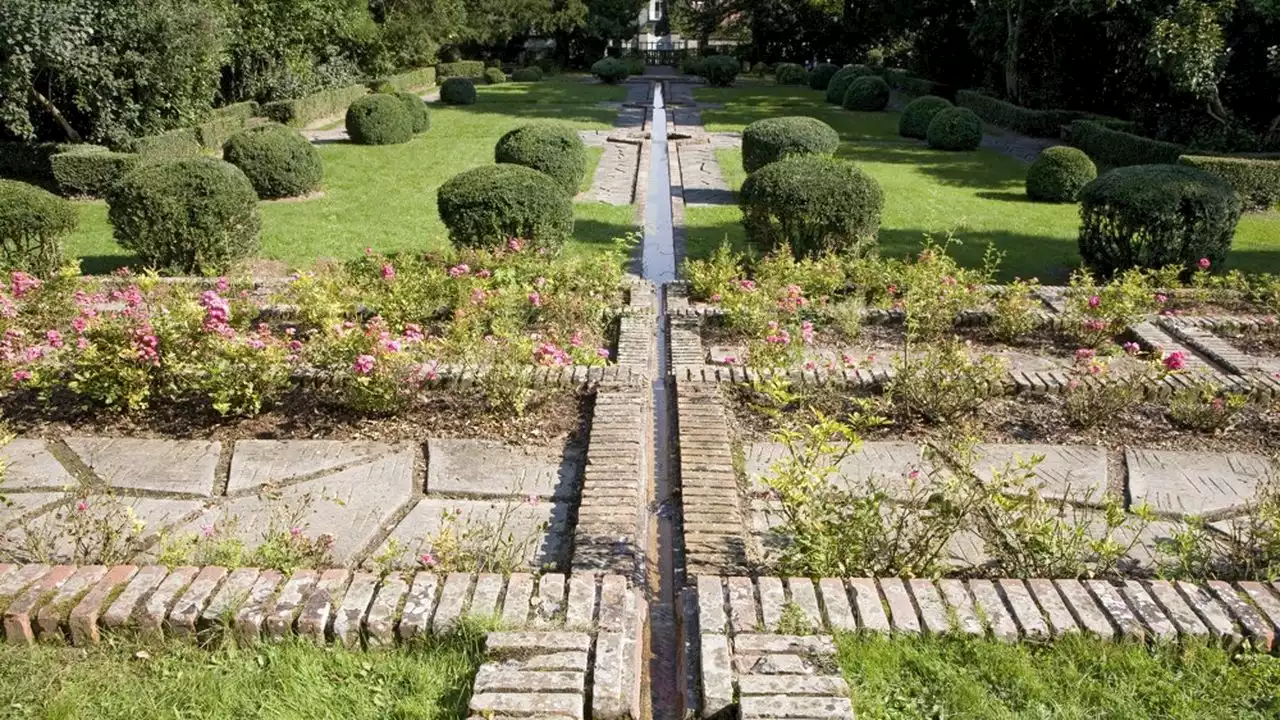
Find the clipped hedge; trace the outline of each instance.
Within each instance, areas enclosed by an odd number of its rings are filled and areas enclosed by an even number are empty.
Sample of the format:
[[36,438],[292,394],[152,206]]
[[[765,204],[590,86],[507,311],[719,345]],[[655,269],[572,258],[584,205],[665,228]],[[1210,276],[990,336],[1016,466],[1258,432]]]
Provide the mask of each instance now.
[[890,88],[882,78],[872,75],[855,78],[849,86],[842,103],[845,109],[856,111],[878,112],[883,110],[887,107],[890,97]]
[[201,152],[201,147],[195,128],[180,128],[156,135],[134,139],[123,148],[141,156],[148,162],[164,161],[198,156]]
[[62,238],[77,228],[78,216],[73,205],[68,201],[33,185],[12,180],[0,180],[0,251],[3,255],[4,270],[20,270],[39,276],[48,276],[57,271],[63,262]]
[[775,76],[775,82],[780,85],[803,85],[807,83],[808,73],[804,67],[795,63],[779,63],[776,67],[774,72]]
[[104,197],[112,186],[141,163],[143,159],[138,154],[114,152],[98,146],[82,146],[70,151],[56,154],[50,158],[51,169],[60,193],[67,196]]
[[1234,189],[1241,198],[1245,210],[1266,210],[1280,205],[1280,154],[1256,154],[1252,155],[1220,156],[1184,155],[1179,157],[1178,164],[1195,167],[1214,175]]
[[977,149],[980,145],[983,134],[981,120],[972,110],[962,107],[953,107],[943,109],[936,113],[929,124],[927,132],[927,141],[930,148],[951,151],[968,151]]
[[502,84],[507,82],[507,77],[500,68],[487,68],[484,72],[484,78],[486,83],[491,85],[496,84]]
[[213,109],[213,116],[220,118],[236,118],[243,122],[247,122],[251,118],[258,116],[260,107],[258,101],[248,100]]
[[1081,189],[1097,178],[1097,168],[1091,159],[1082,150],[1066,146],[1052,146],[1040,152],[1029,168],[1026,178],[1026,193],[1030,199],[1045,202],[1062,203],[1075,201]]
[[906,105],[899,119],[899,134],[904,137],[923,139],[927,138],[929,124],[937,113],[953,106],[951,102],[942,97],[931,95],[925,95],[916,98]]
[[234,116],[216,116],[193,127],[200,147],[206,149],[220,148],[232,135],[244,128],[246,121],[242,118]]
[[817,155],[802,155],[783,159],[766,166],[748,176],[739,193],[739,200],[748,239],[761,248],[771,250],[786,244],[799,256],[812,255],[828,250],[846,254],[864,254],[874,248],[884,201],[883,192],[876,181],[850,162]]
[[863,65],[850,65],[842,68],[833,75],[827,87],[825,96],[826,102],[837,105],[841,105],[850,85],[857,78],[873,74],[869,68]]
[[272,199],[305,195],[317,189],[323,178],[323,162],[317,149],[295,130],[283,125],[271,123],[247,129],[231,137],[223,146],[223,159],[240,169],[251,182],[258,197],[262,199]]
[[558,183],[570,198],[577,193],[588,164],[586,147],[573,127],[562,123],[540,122],[513,129],[500,138],[495,147],[495,162],[525,166],[545,173]]
[[345,124],[348,135],[352,142],[364,145],[383,145],[404,143],[412,138],[414,121],[404,103],[396,96],[385,94],[375,94],[362,97],[351,103],[346,113]]
[[0,141],[0,177],[28,181],[52,188],[56,186],[50,163],[52,155],[76,149],[82,145],[67,143],[11,141]]
[[437,83],[437,67],[425,67],[390,76],[385,79],[388,84],[398,92],[406,92],[431,87]]
[[500,164],[474,168],[453,177],[440,187],[436,198],[440,218],[449,229],[451,241],[458,247],[503,248],[511,238],[523,239],[534,249],[558,252],[573,234],[573,202],[560,185],[544,173],[520,165]]
[[468,105],[475,104],[477,100],[477,92],[473,81],[467,78],[453,77],[443,81],[440,92],[440,98],[443,103],[450,105]]
[[749,174],[769,164],[790,156],[813,154],[831,157],[839,146],[839,134],[827,124],[814,118],[801,116],[785,116],[756,121],[746,126],[742,134],[742,158],[744,170]]
[[535,66],[516,68],[511,77],[514,82],[537,82],[543,80],[543,72],[539,67]]
[[705,79],[711,87],[727,87],[732,86],[742,67],[736,57],[725,55],[711,55],[702,58],[698,65],[698,74]]
[[122,178],[108,193],[108,214],[116,240],[122,247],[137,254],[144,265],[169,273],[184,274],[207,274],[226,271],[237,261],[254,253],[258,247],[260,223],[257,206],[259,200],[249,179],[235,166],[215,159],[201,157],[142,165]]
[[840,66],[830,63],[819,63],[809,75],[809,85],[811,89],[821,91],[826,90],[832,78],[839,70]]
[[1023,107],[971,90],[961,90],[956,93],[957,105],[971,109],[987,122],[1028,136],[1046,138],[1061,138],[1064,127],[1077,120],[1090,120],[1108,125],[1112,124],[1129,125],[1125,121],[1080,111],[1052,109],[1046,110],[1035,110]]
[[412,133],[416,134],[424,132],[430,128],[430,117],[428,108],[419,95],[411,92],[399,92],[395,94],[401,101],[410,115]]
[[953,101],[956,94],[954,88],[949,85],[913,76],[906,70],[894,68],[886,68],[881,73],[891,88],[907,95],[916,96],[932,95]]
[[604,58],[595,62],[591,67],[591,72],[603,82],[610,84],[617,84],[626,80],[630,74],[630,70],[622,60],[615,58]]
[[260,109],[262,115],[279,123],[297,127],[304,126],[316,121],[343,114],[353,101],[368,94],[368,88],[364,85],[351,85],[318,92],[296,99],[271,102],[263,104]]
[[1099,122],[1078,119],[1069,124],[1066,139],[1069,144],[1084,151],[1098,164],[1111,167],[1148,164],[1174,164],[1186,150],[1182,146],[1107,128]]
[[463,61],[441,63],[436,66],[437,77],[441,80],[449,78],[465,78],[475,80],[482,79],[485,68],[483,61]]
[[1212,174],[1186,165],[1155,164],[1129,166],[1113,169],[1086,186],[1079,194],[1081,223],[1078,240],[1080,254],[1086,263],[1105,278],[1131,268],[1157,269],[1171,264],[1193,270],[1202,258],[1207,258],[1213,268],[1221,267],[1229,251],[1242,208],[1240,199],[1230,186]]

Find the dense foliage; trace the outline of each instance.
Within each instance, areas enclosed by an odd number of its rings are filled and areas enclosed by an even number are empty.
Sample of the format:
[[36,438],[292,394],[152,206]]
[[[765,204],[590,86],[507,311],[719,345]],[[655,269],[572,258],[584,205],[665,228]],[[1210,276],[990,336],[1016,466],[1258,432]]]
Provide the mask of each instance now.
[[511,79],[516,82],[535,82],[543,80],[543,74],[540,68],[535,65],[530,67],[524,67],[516,69],[512,74]]
[[470,79],[458,77],[445,79],[441,86],[440,97],[442,102],[451,105],[471,105],[477,101],[477,92],[474,84]]
[[1189,270],[1199,267],[1220,268],[1230,248],[1241,211],[1241,200],[1229,186],[1216,177],[1196,168],[1180,165],[1136,165],[1111,170],[1085,187],[1079,194],[1082,220],[1079,237],[1079,251],[1086,264],[1105,277],[1130,268],[1160,268],[1171,264]]
[[842,104],[849,87],[855,79],[871,74],[871,70],[863,65],[850,65],[839,69],[831,78],[826,88],[825,98],[828,103],[838,105]]
[[775,70],[775,82],[780,85],[798,85],[805,84],[808,78],[808,74],[803,66],[795,63],[779,63]]
[[890,96],[890,89],[884,79],[878,76],[865,76],[856,78],[850,84],[843,100],[843,107],[848,110],[877,112],[884,110],[888,104]]
[[976,150],[980,145],[983,133],[981,120],[971,109],[959,107],[944,108],[936,113],[928,125],[927,140],[931,148],[952,151]]
[[809,77],[809,84],[812,90],[825,91],[834,75],[839,71],[840,66],[830,63],[820,63],[814,68]]
[[946,108],[952,107],[952,103],[941,97],[930,95],[924,95],[913,100],[905,106],[899,120],[899,134],[904,137],[920,139],[926,139],[929,125],[935,115]]
[[412,92],[399,92],[395,94],[408,110],[411,121],[411,127],[414,134],[424,132],[430,128],[430,116],[428,108],[420,96]]
[[1070,144],[1084,151],[1096,162],[1112,167],[1146,164],[1173,164],[1186,149],[1182,146],[1149,138],[1110,128],[1096,121],[1076,120],[1067,127],[1066,139]]
[[708,84],[714,87],[728,87],[732,85],[742,67],[737,58],[727,55],[712,55],[701,58],[698,65],[698,74],[706,80]]
[[1260,210],[1275,208],[1280,204],[1280,154],[1233,157],[1186,155],[1179,157],[1179,163],[1199,168],[1218,177],[1228,184],[1241,196],[1245,209]]
[[491,85],[496,84],[501,84],[507,82],[507,77],[500,68],[487,68],[484,72],[484,78],[486,83]]
[[1044,149],[1037,157],[1028,170],[1026,181],[1026,191],[1029,198],[1033,200],[1058,203],[1067,202],[1074,202],[1081,189],[1097,177],[1097,168],[1086,154],[1075,148],[1063,146],[1055,146]]
[[116,241],[123,247],[137,254],[142,265],[173,274],[203,274],[226,271],[237,261],[247,257],[258,249],[260,223],[254,187],[242,171],[228,163],[208,158],[193,158],[142,166],[122,178],[108,193],[108,213]]
[[577,193],[588,163],[585,145],[573,127],[562,123],[544,122],[522,126],[506,133],[495,146],[495,161],[499,163],[510,163],[532,168],[548,175],[558,183],[570,198]]
[[591,72],[603,82],[610,84],[617,84],[625,81],[630,74],[630,69],[625,62],[617,58],[610,57],[597,60],[591,67]]
[[0,248],[5,269],[23,271],[39,276],[46,276],[56,271],[63,260],[61,238],[74,230],[78,221],[75,210],[70,202],[42,189],[22,182],[0,179]]
[[533,248],[554,253],[559,251],[573,233],[573,203],[560,184],[544,173],[524,166],[505,164],[476,167],[452,178],[438,189],[437,204],[441,219],[450,230],[450,239],[456,247],[502,248],[513,238],[520,238]]
[[798,255],[812,255],[831,250],[855,254],[868,252],[874,245],[879,227],[884,198],[879,183],[853,164],[821,155],[800,155],[785,158],[765,166],[748,176],[741,189],[739,199],[748,238],[766,251],[788,244]]
[[766,165],[789,156],[805,154],[833,155],[839,145],[840,139],[838,133],[828,125],[817,119],[805,116],[786,116],[757,121],[744,128],[742,135],[742,150],[743,166],[747,173],[752,173]]
[[239,168],[251,182],[259,198],[272,199],[305,195],[317,189],[323,178],[323,162],[317,149],[297,131],[279,124],[263,124],[238,133],[228,140],[223,148],[223,159]]
[[351,141],[357,144],[372,145],[399,144],[410,140],[413,134],[414,120],[406,106],[398,97],[388,94],[373,94],[358,99],[348,107],[345,120],[346,129]]
[[143,159],[139,154],[114,152],[99,146],[86,145],[54,155],[49,160],[53,176],[61,195],[72,197],[103,197],[118,180],[138,165]]

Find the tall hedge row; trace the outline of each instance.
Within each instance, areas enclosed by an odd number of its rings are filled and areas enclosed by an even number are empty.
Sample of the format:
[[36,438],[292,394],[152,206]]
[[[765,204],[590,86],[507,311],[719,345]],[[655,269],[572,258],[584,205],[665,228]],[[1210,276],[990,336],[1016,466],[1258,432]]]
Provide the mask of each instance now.
[[483,79],[485,66],[483,61],[474,61],[465,60],[447,63],[441,63],[436,66],[436,77],[441,80],[449,78],[458,77],[476,80]]
[[260,106],[263,115],[279,123],[297,127],[304,126],[314,121],[343,114],[351,103],[369,92],[365,84],[340,87],[315,93],[296,99],[271,102]]
[[1263,210],[1280,206],[1280,153],[1250,155],[1222,156],[1183,155],[1177,160],[1180,164],[1198,168],[1218,177],[1233,189],[1242,199],[1246,210]]
[[1122,123],[1118,120],[1080,111],[1053,109],[1045,110],[1036,110],[1023,107],[971,90],[961,90],[956,93],[956,104],[972,110],[989,123],[1029,136],[1055,139],[1061,137],[1063,127],[1077,120],[1090,120],[1103,123]]
[[1147,164],[1169,164],[1176,163],[1185,150],[1181,145],[1152,139],[1108,128],[1098,122],[1086,120],[1077,120],[1069,124],[1066,137],[1067,143],[1084,151],[1098,164],[1111,167]]

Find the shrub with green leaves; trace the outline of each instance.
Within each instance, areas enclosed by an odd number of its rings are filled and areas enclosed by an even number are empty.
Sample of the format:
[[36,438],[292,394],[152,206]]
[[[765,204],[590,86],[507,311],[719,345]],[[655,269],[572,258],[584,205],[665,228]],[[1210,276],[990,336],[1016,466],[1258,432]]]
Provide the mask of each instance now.
[[436,64],[437,76],[442,79],[455,78],[478,79],[482,78],[485,67],[485,62],[477,60],[462,60],[458,61]]
[[528,167],[506,163],[475,168],[456,175],[439,188],[437,199],[439,215],[450,231],[451,242],[460,247],[502,248],[513,238],[521,239],[533,247],[557,253],[573,233],[573,203],[562,186],[546,174]]
[[507,82],[507,77],[500,68],[494,67],[485,69],[484,74],[484,78],[487,84],[501,84]]
[[304,195],[318,189],[323,178],[323,162],[317,149],[296,131],[283,125],[269,123],[245,130],[231,137],[223,146],[223,159],[240,169],[251,182],[259,198],[271,199]]
[[1069,123],[1065,139],[1070,145],[1080,148],[1098,163],[1112,167],[1147,164],[1175,164],[1186,149],[1181,145],[1157,140],[1110,128],[1100,122],[1092,120],[1077,120]]
[[809,75],[809,85],[812,89],[820,91],[825,91],[834,75],[839,71],[840,66],[830,63],[819,63]]
[[943,98],[932,95],[926,95],[914,99],[905,106],[899,120],[899,136],[914,138],[923,140],[927,138],[929,124],[937,113],[953,106],[951,102]]
[[542,122],[523,126],[505,133],[495,146],[495,162],[526,166],[545,173],[558,183],[570,197],[577,193],[588,164],[587,152],[584,144],[573,127],[562,123]]
[[345,123],[349,138],[356,144],[373,145],[400,144],[409,141],[413,134],[413,121],[408,110],[398,97],[386,94],[373,94],[361,98],[351,103],[347,110]]
[[543,72],[539,67],[534,66],[519,68],[513,71],[511,79],[516,82],[536,82],[543,80]]
[[595,62],[591,67],[591,73],[607,84],[617,84],[626,80],[631,73],[626,63],[616,58],[604,58]]
[[927,135],[928,144],[931,148],[950,151],[969,151],[977,149],[980,145],[983,134],[981,120],[971,109],[959,107],[951,107],[937,112],[929,124]]
[[1058,203],[1074,202],[1082,188],[1097,177],[1097,168],[1091,159],[1081,150],[1067,146],[1056,146],[1043,149],[1028,170],[1026,181],[1026,193],[1031,200]]
[[1086,264],[1105,277],[1130,268],[1157,269],[1172,265],[1192,270],[1205,258],[1214,267],[1220,267],[1226,259],[1241,212],[1241,199],[1228,185],[1215,176],[1195,168],[1179,165],[1137,165],[1113,169],[1097,178],[1080,192],[1081,224],[1078,240],[1080,253]]
[[843,107],[848,110],[876,112],[883,111],[888,104],[891,90],[883,78],[873,75],[868,75],[855,78],[850,84],[843,100]]
[[1233,188],[1240,195],[1246,210],[1266,210],[1280,205],[1280,154],[1269,154],[1225,156],[1183,155],[1178,160],[1179,164],[1195,167],[1217,176]]
[[739,195],[744,224],[749,240],[767,251],[788,244],[797,255],[815,255],[827,250],[850,254],[864,254],[874,246],[883,207],[883,192],[876,181],[852,163],[819,155],[800,155],[782,159],[753,172],[743,184]]
[[70,202],[38,187],[17,181],[0,179],[0,251],[3,255],[5,269],[20,270],[39,276],[47,276],[57,271],[63,260],[62,238],[74,230],[78,223],[78,216],[74,207]]
[[430,116],[427,106],[419,95],[412,92],[398,92],[394,94],[402,101],[410,116],[412,132],[416,134],[424,132],[430,128]]
[[471,105],[477,102],[477,92],[474,84],[470,78],[452,77],[447,79],[442,83],[440,91],[440,98],[443,103],[450,105]]
[[857,78],[873,74],[872,70],[863,65],[849,65],[838,70],[831,78],[826,89],[825,99],[829,104],[841,105],[850,85]]
[[779,85],[802,85],[807,83],[808,73],[803,66],[795,63],[779,63],[775,69],[775,82]]
[[741,67],[737,58],[727,55],[711,55],[701,59],[698,68],[698,74],[705,79],[710,86],[717,87],[728,87],[732,85],[740,71]]
[[839,134],[825,122],[806,116],[786,116],[756,121],[745,127],[742,134],[742,155],[744,171],[751,173],[771,163],[786,157],[809,154],[827,156],[832,156],[839,146]]
[[227,271],[235,262],[253,254],[258,247],[260,224],[254,187],[242,171],[229,163],[209,158],[193,158],[142,166],[121,179],[108,194],[108,215],[117,242],[124,248],[137,254],[144,265],[172,274],[205,274]]
[[55,154],[49,160],[60,193],[67,196],[103,197],[112,185],[127,173],[139,165],[142,160],[138,154],[113,152],[97,146],[87,146],[66,152]]

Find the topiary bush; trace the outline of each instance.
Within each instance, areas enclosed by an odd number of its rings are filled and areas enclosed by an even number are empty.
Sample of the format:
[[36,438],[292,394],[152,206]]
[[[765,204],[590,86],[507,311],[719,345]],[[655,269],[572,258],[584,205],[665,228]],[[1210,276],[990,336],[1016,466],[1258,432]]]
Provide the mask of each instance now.
[[317,189],[323,178],[323,162],[317,149],[296,131],[280,124],[269,123],[241,131],[228,140],[223,147],[223,159],[239,168],[250,181],[259,199],[271,199],[304,195]]
[[742,155],[744,171],[752,173],[768,164],[793,155],[813,154],[831,156],[839,146],[839,135],[832,127],[815,118],[799,116],[786,116],[756,121],[745,127],[742,134]]
[[1245,210],[1266,210],[1280,205],[1280,153],[1246,155],[1222,156],[1184,155],[1179,158],[1178,163],[1196,167],[1218,177],[1233,188],[1241,196]]
[[356,99],[348,108],[345,122],[348,135],[352,142],[365,145],[380,145],[404,143],[411,139],[413,134],[413,120],[403,102],[395,96],[386,94],[375,94]]
[[808,73],[803,66],[795,63],[779,63],[775,69],[775,82],[780,85],[803,85],[807,83],[808,79]]
[[890,96],[890,88],[882,77],[871,75],[856,77],[850,84],[843,100],[843,107],[849,110],[875,112],[883,111],[888,104]]
[[841,68],[833,75],[827,86],[825,98],[827,103],[841,105],[848,90],[849,85],[857,78],[873,74],[871,70],[863,65],[850,65]]
[[484,72],[484,78],[487,84],[501,84],[507,82],[507,77],[500,68],[494,67],[489,67]]
[[982,138],[982,120],[970,109],[959,107],[951,107],[938,111],[928,125],[927,141],[930,148],[952,151],[965,151],[978,149]]
[[702,58],[698,65],[698,74],[706,80],[708,84],[714,87],[728,87],[732,85],[740,71],[741,67],[737,58],[726,55],[713,55]]
[[108,193],[108,214],[117,243],[137,254],[144,265],[169,273],[186,274],[208,274],[225,272],[237,261],[253,254],[258,247],[260,223],[254,187],[242,171],[229,163],[205,157],[142,166],[122,178]]
[[626,63],[616,58],[604,58],[595,62],[591,67],[591,72],[603,82],[610,84],[617,84],[626,80],[630,73]]
[[549,176],[534,169],[512,164],[499,164],[475,168],[456,175],[439,188],[437,199],[439,215],[449,229],[451,241],[458,247],[503,248],[511,238],[522,238],[533,248],[557,253],[573,233],[573,203],[560,185]]
[[440,89],[440,100],[449,105],[468,105],[475,104],[477,100],[477,93],[474,83],[468,78],[455,77],[444,80]]
[[575,129],[565,124],[550,122],[544,122],[526,125],[508,132],[495,145],[495,160],[499,163],[508,163],[525,166],[545,173],[557,182],[569,196],[575,195],[587,168],[588,160],[586,148]]
[[1158,268],[1174,265],[1194,269],[1202,258],[1207,258],[1213,267],[1221,267],[1230,248],[1241,211],[1241,202],[1237,194],[1217,177],[1193,167],[1178,165],[1136,165],[1112,169],[1084,187],[1079,194],[1081,221],[1078,239],[1080,253],[1086,263],[1102,276],[1109,277],[1128,268]]
[[1026,181],[1026,193],[1031,200],[1058,203],[1074,202],[1082,188],[1097,178],[1097,168],[1091,159],[1081,150],[1067,146],[1054,146],[1045,149],[1039,154],[1028,170]]
[[951,102],[941,97],[930,95],[926,95],[914,99],[906,105],[900,117],[899,124],[899,134],[904,137],[920,139],[926,139],[929,125],[935,115],[942,110],[953,107]]
[[72,203],[38,187],[17,181],[0,179],[0,250],[3,254],[4,269],[20,270],[39,276],[49,276],[58,270],[63,261],[62,238],[74,230],[78,223],[78,215]]
[[141,156],[131,153],[113,152],[98,146],[83,146],[50,156],[49,163],[60,194],[67,196],[103,197],[112,185],[142,162]]
[[767,251],[787,243],[797,255],[811,255],[830,250],[842,253],[863,254],[874,248],[883,206],[883,192],[875,180],[850,162],[817,155],[802,155],[783,159],[765,166],[747,177],[738,195],[748,239]]
[[430,117],[428,108],[420,96],[411,92],[399,92],[395,94],[404,105],[410,116],[412,134],[418,134],[424,132],[430,128]]
[[543,73],[540,67],[532,66],[519,68],[514,71],[511,77],[514,82],[535,82],[543,80]]
[[809,85],[812,89],[822,91],[826,90],[832,78],[839,70],[840,66],[830,63],[819,63],[809,75]]

